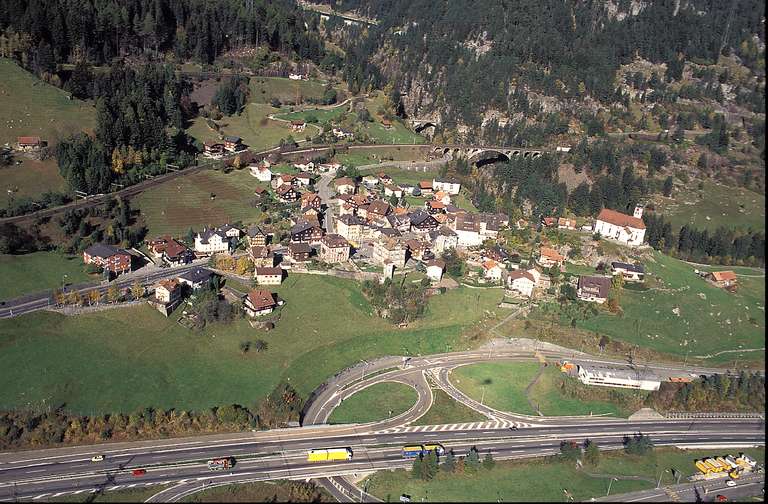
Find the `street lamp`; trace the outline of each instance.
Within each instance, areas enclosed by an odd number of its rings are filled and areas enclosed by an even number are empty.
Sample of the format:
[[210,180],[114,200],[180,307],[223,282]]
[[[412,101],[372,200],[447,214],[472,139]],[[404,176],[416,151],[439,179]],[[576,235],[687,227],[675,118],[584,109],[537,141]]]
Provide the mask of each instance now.
[[664,469],[664,470],[660,472],[659,479],[658,478],[656,489],[660,488],[660,483],[664,473],[666,472],[670,472],[669,469]]
[[618,481],[618,479],[614,477],[615,478],[611,478],[610,482],[609,480],[609,485],[608,490],[606,494],[607,497],[610,493],[611,486],[614,481]]

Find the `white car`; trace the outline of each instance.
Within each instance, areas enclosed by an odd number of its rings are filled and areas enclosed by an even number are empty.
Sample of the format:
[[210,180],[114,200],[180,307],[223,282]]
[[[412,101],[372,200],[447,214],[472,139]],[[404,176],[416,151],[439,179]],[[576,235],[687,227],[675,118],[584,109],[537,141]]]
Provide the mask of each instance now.
[[732,480],[728,480],[727,482],[726,480],[726,486],[730,487],[734,487],[736,486],[736,482]]
[[91,458],[91,462],[100,462],[104,460],[104,455],[95,455]]

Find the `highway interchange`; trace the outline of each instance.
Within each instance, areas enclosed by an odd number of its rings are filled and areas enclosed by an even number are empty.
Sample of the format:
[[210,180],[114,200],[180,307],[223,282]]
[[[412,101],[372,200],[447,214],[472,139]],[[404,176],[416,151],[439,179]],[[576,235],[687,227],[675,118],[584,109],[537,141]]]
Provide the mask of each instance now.
[[[764,418],[722,419],[622,419],[598,417],[533,417],[489,409],[480,409],[488,421],[441,426],[409,426],[430,408],[432,401],[431,386],[450,387],[449,371],[457,366],[491,360],[510,361],[575,359],[620,363],[545,344],[522,340],[495,343],[493,349],[408,358],[388,357],[343,371],[331,379],[314,394],[304,412],[304,425],[299,428],[174,439],[60,448],[0,454],[0,500],[39,499],[68,494],[117,490],[147,485],[170,486],[149,499],[156,502],[174,502],[202,489],[230,483],[282,479],[315,479],[341,501],[360,501],[360,490],[344,477],[411,465],[401,454],[402,445],[413,443],[438,442],[462,455],[475,445],[482,454],[490,452],[498,459],[532,457],[558,453],[561,440],[593,439],[604,449],[619,448],[624,435],[639,431],[650,435],[657,446],[765,446]],[[418,400],[411,409],[392,418],[367,424],[326,425],[330,413],[342,400],[367,387],[385,381],[394,381],[410,385],[418,391]],[[310,448],[350,447],[355,455],[349,462],[307,463],[306,454]],[[683,368],[675,365],[648,366],[663,376],[712,373],[712,369]],[[235,467],[226,472],[210,472],[205,465],[206,459],[233,455],[237,460]],[[146,469],[146,475],[136,477],[130,472],[136,468]],[[95,453],[105,455],[104,462],[90,462]],[[460,394],[457,399],[472,407],[472,400]],[[643,500],[667,500],[658,496],[642,495]],[[362,500],[369,501],[375,499],[365,494]]]

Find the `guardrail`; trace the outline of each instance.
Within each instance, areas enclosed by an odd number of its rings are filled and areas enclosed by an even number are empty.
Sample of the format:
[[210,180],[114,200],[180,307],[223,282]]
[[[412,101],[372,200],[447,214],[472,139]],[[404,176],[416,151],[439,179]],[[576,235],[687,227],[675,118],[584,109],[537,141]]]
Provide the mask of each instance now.
[[742,412],[670,412],[663,415],[667,418],[673,419],[676,418],[689,418],[704,419],[708,418],[717,419],[729,418],[740,419],[764,419],[764,414],[760,413]]

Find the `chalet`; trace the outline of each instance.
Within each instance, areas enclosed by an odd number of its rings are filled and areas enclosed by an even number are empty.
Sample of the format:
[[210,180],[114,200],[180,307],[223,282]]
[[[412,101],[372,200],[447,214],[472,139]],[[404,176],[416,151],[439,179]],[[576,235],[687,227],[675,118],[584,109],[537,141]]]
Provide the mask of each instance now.
[[254,190],[254,194],[255,198],[260,199],[269,193],[262,187],[256,187]]
[[707,275],[707,278],[719,287],[723,288],[727,287],[731,287],[736,285],[738,280],[736,274],[732,271],[728,270],[726,271],[720,271],[712,272]]
[[315,164],[312,160],[305,158],[297,160],[293,163],[293,167],[301,171],[312,170],[315,168]]
[[500,264],[493,260],[487,260],[482,263],[484,278],[491,281],[496,282],[501,281],[503,272],[503,269]]
[[445,205],[447,205],[451,203],[451,198],[449,194],[445,191],[441,190],[440,191],[436,191],[432,196],[435,201],[439,201]]
[[262,246],[266,245],[268,240],[268,236],[259,226],[255,225],[250,225],[247,230],[246,235],[249,246]]
[[482,236],[480,234],[480,221],[476,214],[468,213],[460,213],[456,215],[453,224],[454,230],[458,237],[458,245],[465,247],[472,247],[481,245],[483,240]]
[[432,215],[445,212],[445,204],[440,201],[432,200],[425,202],[425,210]]
[[398,185],[402,191],[404,195],[414,195],[414,191],[418,188],[415,186],[411,184],[403,183]]
[[17,143],[16,148],[20,151],[29,152],[37,150],[43,147],[44,143],[39,136],[21,136],[17,138]]
[[460,182],[456,179],[452,178],[445,179],[432,179],[432,190],[436,192],[439,191],[444,191],[450,195],[455,195],[459,194],[461,186]]
[[557,223],[557,228],[559,229],[572,230],[576,230],[576,220],[574,219],[559,217]]
[[278,200],[284,203],[291,203],[299,200],[301,195],[295,188],[290,185],[285,185],[279,186],[276,191],[276,196]]
[[426,242],[421,240],[415,239],[411,239],[406,241],[405,245],[406,245],[409,255],[417,259],[421,259],[425,253],[430,249],[430,245]]
[[311,250],[310,246],[306,243],[291,243],[288,247],[288,257],[294,262],[304,262],[309,261]]
[[224,145],[224,149],[230,152],[235,152],[243,148],[242,142],[241,144],[242,139],[237,136],[225,136],[223,139]]
[[229,224],[225,224],[216,229],[219,231],[222,232],[228,237],[234,239],[239,239],[242,231],[238,228]]
[[126,251],[113,246],[101,243],[97,243],[84,250],[83,255],[84,263],[98,266],[107,271],[116,275],[131,271],[131,255]]
[[632,264],[620,262],[611,262],[611,270],[614,275],[620,274],[626,282],[638,282],[644,280],[644,266],[637,264]]
[[263,164],[259,163],[260,164],[251,165],[249,168],[251,175],[261,182],[271,182],[273,174],[269,167]]
[[307,208],[312,208],[318,211],[322,210],[322,200],[318,194],[311,192],[307,192],[301,195],[301,205],[302,211]]
[[396,229],[401,232],[406,232],[410,231],[411,225],[411,221],[410,217],[406,214],[397,214],[393,213],[386,216],[388,225],[393,229]]
[[442,277],[445,271],[445,262],[439,259],[435,259],[426,263],[426,274],[428,278],[436,282],[442,281]]
[[373,261],[380,264],[390,263],[397,267],[405,267],[407,247],[398,239],[384,237],[374,242],[372,257]]
[[320,172],[335,172],[343,166],[339,163],[335,162],[331,163],[323,163],[318,165],[317,167]]
[[163,251],[162,256],[163,261],[170,265],[174,265],[187,264],[191,263],[194,258],[194,253],[185,245],[171,238],[167,243]]
[[392,207],[386,202],[382,200],[375,200],[364,207],[359,207],[358,209],[369,222],[376,222],[382,225],[387,223],[386,219],[392,212]]
[[290,229],[290,239],[292,243],[319,243],[323,235],[323,229],[308,222],[299,222]]
[[341,140],[345,139],[354,140],[354,132],[343,128],[336,127],[332,129],[332,133],[336,138]]
[[577,290],[578,298],[585,301],[594,302],[601,304],[605,302],[608,298],[611,286],[611,278],[607,277],[593,276],[580,276],[577,285]]
[[431,180],[423,180],[419,182],[418,187],[420,191],[422,196],[428,196],[432,194],[433,192],[433,184]]
[[379,172],[377,175],[382,184],[390,184],[393,182],[393,178],[390,175],[383,172]]
[[180,283],[187,285],[193,290],[197,290],[209,284],[209,283],[214,273],[209,270],[204,268],[196,268],[178,276],[177,278]]
[[539,257],[537,262],[540,266],[544,268],[548,268],[554,266],[561,267],[564,261],[565,261],[565,257],[552,248],[544,247],[540,247]]
[[350,254],[350,246],[345,238],[337,234],[328,234],[323,237],[320,243],[320,252],[319,256],[320,260],[326,263],[338,263],[348,261]]
[[254,271],[254,277],[258,285],[281,285],[283,278],[283,270],[279,267],[256,267]]
[[555,227],[557,224],[558,218],[556,217],[543,217],[541,222],[543,227]]
[[292,120],[290,124],[290,127],[292,131],[297,132],[303,132],[306,126],[306,122],[303,120]]
[[509,273],[507,280],[507,285],[510,290],[529,298],[532,296],[533,290],[536,285],[536,279],[529,271],[517,270]]
[[194,249],[197,254],[202,255],[211,255],[217,253],[228,253],[231,247],[230,238],[226,233],[218,229],[212,229],[204,228],[202,232],[196,234]]
[[158,282],[155,287],[155,300],[158,302],[168,306],[169,305],[175,307],[181,299],[181,285],[177,279],[163,279]]
[[243,308],[246,314],[250,317],[255,317],[272,313],[277,305],[274,294],[266,290],[251,290],[245,297],[243,304]]
[[375,187],[379,182],[379,178],[375,176],[371,175],[366,175],[368,176],[363,177],[362,182],[366,187],[371,188]]
[[256,267],[275,267],[275,258],[273,253],[267,246],[259,245],[248,248],[248,256]]
[[608,209],[601,210],[594,224],[594,231],[604,237],[616,240],[622,243],[633,246],[642,245],[645,235],[646,227],[642,219],[643,207],[637,206],[632,216]]
[[295,176],[296,181],[300,187],[308,187],[314,183],[314,179],[313,175],[305,171],[302,171]]
[[445,226],[442,226],[437,229],[429,232],[429,236],[432,243],[432,250],[437,254],[441,254],[447,250],[458,246],[458,235],[451,229]]
[[276,190],[282,186],[286,185],[291,186],[295,184],[295,176],[288,174],[281,174],[271,180],[271,187]]
[[482,256],[485,260],[493,260],[499,263],[504,263],[509,260],[510,257],[508,252],[504,249],[497,245],[484,249]]
[[391,184],[384,184],[384,192],[385,196],[389,197],[394,196],[400,199],[403,195],[403,192],[401,188],[395,185]]
[[360,243],[363,233],[363,227],[367,227],[364,221],[355,215],[347,214],[339,217],[336,221],[336,232],[350,242],[357,244]]
[[157,259],[162,258],[163,253],[167,245],[173,238],[169,235],[164,235],[152,240],[147,243],[147,247],[150,253],[153,257]]
[[347,177],[342,177],[334,180],[334,186],[338,194],[352,194],[356,192],[356,185],[355,181],[351,178]]
[[411,229],[416,232],[427,233],[436,229],[439,227],[438,221],[431,215],[427,212],[422,210],[418,210],[410,214]]
[[225,148],[224,143],[216,141],[206,141],[203,146],[203,152],[205,156],[212,157],[216,157],[221,156],[225,153]]

